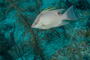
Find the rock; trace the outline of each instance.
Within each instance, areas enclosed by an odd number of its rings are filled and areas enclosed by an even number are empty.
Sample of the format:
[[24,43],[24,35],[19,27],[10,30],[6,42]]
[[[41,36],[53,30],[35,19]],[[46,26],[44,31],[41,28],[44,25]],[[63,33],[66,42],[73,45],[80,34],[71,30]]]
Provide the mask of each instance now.
[[71,3],[76,3],[80,0],[75,0],[71,1],[73,0],[67,0]]
[[5,15],[1,7],[0,10],[0,21],[4,19],[5,17]]
[[4,1],[5,0],[0,0],[0,3],[3,3]]
[[6,52],[0,52],[1,59],[0,60],[13,60],[12,56],[8,53]]
[[88,0],[87,1],[90,5],[90,0]]
[[[67,1],[68,4],[76,6],[76,8],[81,9],[83,10],[88,9],[90,8],[89,3],[88,1],[84,0],[77,0],[71,1],[73,0],[67,0],[68,2]],[[90,1],[90,0],[89,0],[89,1]]]
[[3,60],[3,58],[4,57],[0,56],[0,60]]

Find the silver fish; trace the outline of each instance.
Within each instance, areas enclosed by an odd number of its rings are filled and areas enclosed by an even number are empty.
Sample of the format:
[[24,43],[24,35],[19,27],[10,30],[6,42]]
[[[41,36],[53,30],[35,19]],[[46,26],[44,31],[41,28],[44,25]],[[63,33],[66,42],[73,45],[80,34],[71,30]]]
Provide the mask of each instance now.
[[31,27],[33,28],[44,29],[50,29],[50,28],[62,26],[68,24],[70,22],[64,22],[64,20],[77,20],[78,19],[75,15],[73,11],[73,6],[72,6],[66,10],[62,15],[61,12],[66,9],[61,9],[48,11],[42,12],[38,15]]

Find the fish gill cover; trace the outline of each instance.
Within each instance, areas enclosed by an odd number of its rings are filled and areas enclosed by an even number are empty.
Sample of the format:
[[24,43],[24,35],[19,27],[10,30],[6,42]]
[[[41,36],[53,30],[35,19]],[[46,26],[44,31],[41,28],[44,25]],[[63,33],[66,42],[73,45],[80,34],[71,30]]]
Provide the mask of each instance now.
[[[90,60],[90,0],[0,0],[0,60]],[[49,7],[55,8],[58,9],[66,9],[73,5],[74,7],[74,11],[79,20],[75,21],[69,21],[70,23],[66,25],[45,30],[39,29],[32,29],[31,26],[33,22],[39,13],[45,9]]]

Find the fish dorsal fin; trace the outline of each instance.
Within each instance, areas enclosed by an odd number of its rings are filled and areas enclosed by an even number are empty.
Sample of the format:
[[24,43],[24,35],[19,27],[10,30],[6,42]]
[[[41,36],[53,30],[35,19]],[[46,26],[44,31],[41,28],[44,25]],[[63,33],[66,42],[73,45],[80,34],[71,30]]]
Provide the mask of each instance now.
[[40,13],[42,13],[46,12],[56,9],[56,7],[49,7],[45,9]]

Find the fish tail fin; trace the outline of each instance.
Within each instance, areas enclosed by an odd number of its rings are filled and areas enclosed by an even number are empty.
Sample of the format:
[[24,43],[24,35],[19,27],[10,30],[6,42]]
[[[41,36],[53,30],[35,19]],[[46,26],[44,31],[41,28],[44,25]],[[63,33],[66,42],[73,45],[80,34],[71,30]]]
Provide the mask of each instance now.
[[77,20],[78,19],[75,15],[73,10],[73,6],[72,6],[68,9],[67,10],[64,14],[65,19],[68,20]]

